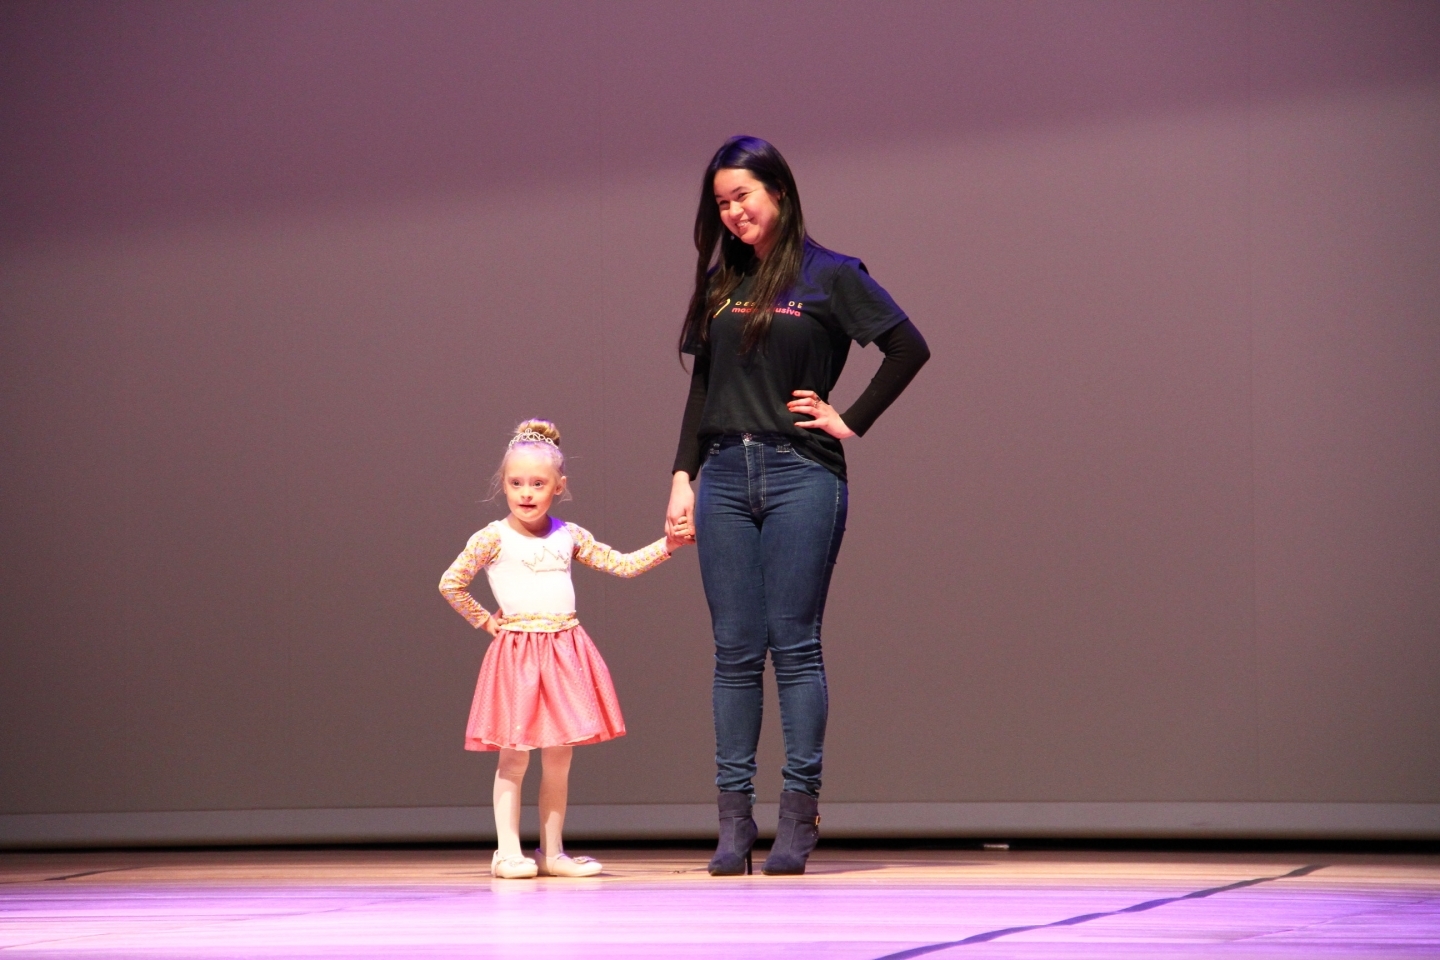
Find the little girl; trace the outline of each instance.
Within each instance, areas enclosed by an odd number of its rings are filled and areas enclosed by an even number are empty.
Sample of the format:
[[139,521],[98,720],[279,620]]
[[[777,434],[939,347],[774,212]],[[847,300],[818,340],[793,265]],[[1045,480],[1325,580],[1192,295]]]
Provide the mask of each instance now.
[[[528,420],[517,427],[496,475],[511,513],[474,534],[440,582],[440,592],[473,627],[486,629],[494,638],[483,661],[467,729],[465,749],[500,752],[493,795],[498,844],[490,869],[496,878],[530,878],[538,874],[579,878],[599,873],[603,865],[591,858],[565,855],[562,840],[572,747],[624,736],[625,726],[606,664],[576,617],[570,570],[572,558],[594,568],[623,577],[637,576],[662,562],[691,537],[688,527],[633,553],[620,554],[577,525],[550,518],[548,509],[566,490],[559,431],[547,420]],[[520,792],[531,749],[540,748],[542,768],[540,792],[541,845],[534,859],[523,856],[519,838]],[[483,567],[500,610],[492,616],[469,593],[468,586]]]

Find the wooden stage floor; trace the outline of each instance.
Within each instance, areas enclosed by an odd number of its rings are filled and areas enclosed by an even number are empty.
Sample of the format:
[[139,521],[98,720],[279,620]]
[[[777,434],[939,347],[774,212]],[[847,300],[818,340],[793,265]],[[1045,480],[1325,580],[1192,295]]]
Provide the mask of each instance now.
[[608,872],[588,880],[491,881],[487,851],[452,849],[235,850],[0,854],[0,949],[7,957],[88,958],[630,958],[762,958],[870,960],[912,958],[1283,958],[1289,960],[1440,957],[1440,856],[827,850],[822,845],[804,878],[709,878],[702,850],[600,850]]

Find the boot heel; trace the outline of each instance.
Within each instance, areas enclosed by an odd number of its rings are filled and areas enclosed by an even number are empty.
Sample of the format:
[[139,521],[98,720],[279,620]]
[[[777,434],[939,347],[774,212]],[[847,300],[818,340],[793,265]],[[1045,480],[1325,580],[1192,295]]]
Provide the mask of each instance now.
[[708,872],[713,876],[728,876],[751,874],[753,870],[751,850],[757,835],[756,825],[751,815],[751,798],[749,794],[737,792],[721,792],[718,797],[719,833],[717,848],[707,867]]
[[807,862],[817,843],[820,819],[817,800],[803,793],[787,791],[781,793],[780,811],[775,841],[761,871],[767,875],[799,875],[805,872]]

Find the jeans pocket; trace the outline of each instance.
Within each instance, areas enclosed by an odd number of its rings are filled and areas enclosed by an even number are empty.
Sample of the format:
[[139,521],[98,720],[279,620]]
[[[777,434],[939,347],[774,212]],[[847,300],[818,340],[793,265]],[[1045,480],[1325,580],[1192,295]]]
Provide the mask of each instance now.
[[827,470],[822,464],[801,452],[792,444],[783,444],[776,447],[777,453],[789,459],[806,465],[818,467],[823,470]]

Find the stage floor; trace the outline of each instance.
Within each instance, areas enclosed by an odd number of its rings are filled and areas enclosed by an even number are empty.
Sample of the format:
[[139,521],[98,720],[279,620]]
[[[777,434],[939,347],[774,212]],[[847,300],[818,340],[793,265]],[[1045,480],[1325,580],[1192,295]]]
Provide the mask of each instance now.
[[585,880],[491,881],[487,852],[454,849],[264,850],[0,854],[0,951],[9,956],[140,958],[630,958],[842,958],[846,960],[990,957],[1044,958],[1109,957],[1339,958],[1440,957],[1440,856],[827,850],[822,845],[804,878],[709,878],[702,850],[596,850],[608,866],[605,875]]

